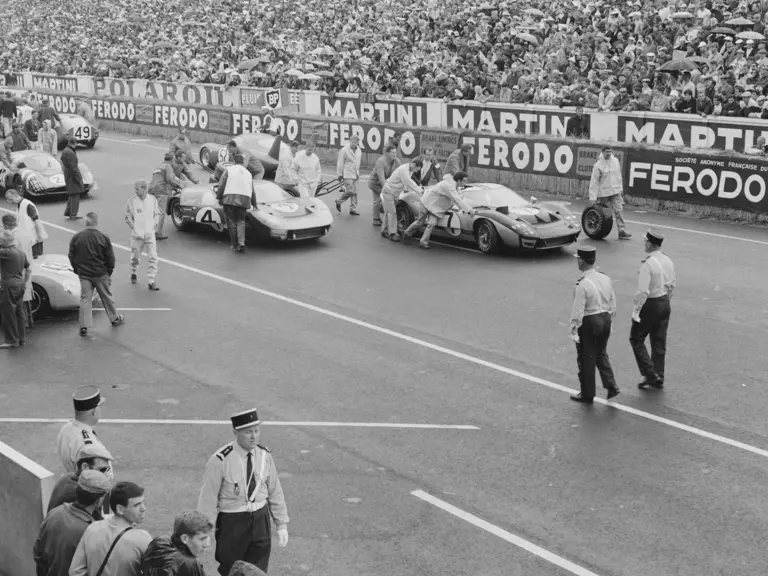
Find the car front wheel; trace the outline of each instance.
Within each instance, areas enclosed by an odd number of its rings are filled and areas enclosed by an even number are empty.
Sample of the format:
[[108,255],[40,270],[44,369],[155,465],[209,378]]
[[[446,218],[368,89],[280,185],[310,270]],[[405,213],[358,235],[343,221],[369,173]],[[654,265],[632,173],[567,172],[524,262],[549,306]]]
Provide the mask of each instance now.
[[175,228],[180,231],[186,228],[187,223],[182,214],[180,203],[177,199],[172,199],[169,210],[172,222]]
[[478,250],[485,254],[492,254],[498,251],[500,244],[498,233],[495,227],[491,222],[484,220],[479,223],[476,230],[476,243]]
[[399,202],[396,209],[398,232],[402,233],[412,224],[414,220],[414,216],[411,209],[408,205],[403,202]]
[[204,167],[209,168],[210,166],[209,162],[210,160],[210,151],[206,148],[202,148],[200,152],[200,162]]
[[586,208],[582,214],[582,228],[588,237],[595,240],[600,240],[605,238],[612,231],[614,218],[612,211],[608,208],[598,205],[593,205]]
[[38,319],[48,316],[51,312],[50,298],[44,288],[34,283],[33,282],[32,291],[32,299],[30,303],[33,318]]

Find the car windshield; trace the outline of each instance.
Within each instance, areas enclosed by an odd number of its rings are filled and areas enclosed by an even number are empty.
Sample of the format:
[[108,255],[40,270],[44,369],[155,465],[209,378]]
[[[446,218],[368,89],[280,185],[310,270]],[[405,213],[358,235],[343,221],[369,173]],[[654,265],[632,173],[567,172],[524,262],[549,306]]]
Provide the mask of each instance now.
[[267,149],[272,146],[272,141],[270,138],[266,138],[262,135],[250,134],[252,135],[242,135],[236,139],[238,146],[243,146],[246,150],[261,149]]
[[270,182],[261,181],[256,188],[256,195],[258,203],[270,203],[282,201],[292,198],[293,197],[279,186]]
[[32,170],[46,173],[52,170],[61,168],[59,161],[54,157],[50,155],[40,154],[34,154],[36,155],[22,156],[13,159],[14,162],[18,161],[23,162],[26,167]]
[[530,202],[508,188],[500,187],[486,189],[480,188],[464,191],[464,196],[468,203],[473,206],[486,206],[494,208],[504,206],[511,208],[516,208],[523,207],[529,204]]

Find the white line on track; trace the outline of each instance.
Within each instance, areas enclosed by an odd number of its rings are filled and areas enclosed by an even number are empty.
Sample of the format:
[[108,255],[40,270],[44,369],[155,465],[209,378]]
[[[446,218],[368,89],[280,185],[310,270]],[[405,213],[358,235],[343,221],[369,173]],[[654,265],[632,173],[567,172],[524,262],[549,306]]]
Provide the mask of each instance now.
[[595,573],[501,528],[429,494],[421,490],[411,491],[412,495],[452,515],[494,535],[518,547],[527,552],[537,556],[558,567],[576,576],[598,576]]
[[151,144],[148,144],[144,142],[136,142],[127,140],[115,139],[104,137],[100,137],[99,141],[100,140],[106,141],[143,147],[164,150],[165,152],[169,151],[169,147],[167,146],[164,147]]
[[[130,311],[134,312],[149,311],[172,311],[172,308],[116,308],[116,310],[121,311]],[[100,308],[94,307],[92,311],[104,311],[104,308]]]
[[[569,387],[488,361],[442,346],[336,312],[220,275],[164,258],[159,258],[159,261],[179,269],[183,270],[289,304],[397,339],[473,364],[562,392],[573,394],[578,391]],[[627,406],[595,397],[595,402],[655,422],[764,457],[768,459],[768,451],[739,441]],[[72,234],[77,232],[54,223],[44,222],[50,227]],[[114,247],[130,253],[130,248],[113,242]]]
[[[264,421],[261,425],[270,426],[309,427],[342,427],[365,428],[412,429],[455,430],[467,430],[476,431],[480,429],[476,426],[468,425],[451,425],[408,423],[346,422],[318,422]],[[231,420],[185,420],[163,419],[102,419],[98,422],[105,424],[130,425],[199,425],[203,426],[220,425],[226,425],[231,426]],[[0,424],[7,423],[37,424],[56,423],[67,423],[70,419],[63,418],[0,418]]]
[[129,141],[134,142],[148,142],[151,140],[147,139],[132,139]]

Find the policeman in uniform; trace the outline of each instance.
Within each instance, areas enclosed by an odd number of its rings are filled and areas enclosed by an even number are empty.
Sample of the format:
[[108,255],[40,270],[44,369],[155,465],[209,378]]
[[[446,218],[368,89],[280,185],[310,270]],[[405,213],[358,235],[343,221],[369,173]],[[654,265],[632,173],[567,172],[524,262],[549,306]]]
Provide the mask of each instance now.
[[[101,405],[106,400],[100,396],[100,391],[97,387],[89,385],[78,388],[73,395],[73,401],[75,413],[75,417],[64,425],[59,432],[57,440],[57,447],[59,456],[64,472],[68,474],[77,473],[77,459],[80,449],[84,446],[94,444],[103,444],[93,429],[101,417]],[[111,481],[114,476],[112,470],[108,474]]]
[[277,526],[279,544],[282,548],[288,544],[288,516],[282,488],[274,462],[269,450],[259,444],[260,424],[256,409],[251,409],[231,417],[235,440],[224,446],[209,459],[205,471],[197,507],[200,512],[215,520],[216,556],[220,576],[228,576],[233,564],[239,560],[253,564],[263,571],[267,572],[271,546],[271,517]]
[[[661,389],[664,383],[666,340],[671,310],[670,302],[676,285],[674,266],[670,258],[660,250],[665,236],[657,229],[649,229],[645,237],[645,251],[650,255],[643,260],[639,270],[638,288],[635,298],[630,335],[630,342],[639,370],[645,379],[638,385],[641,390],[652,388]],[[645,338],[650,335],[651,348],[650,357],[645,344]]]
[[590,246],[580,246],[575,256],[578,260],[579,270],[583,273],[576,284],[570,322],[571,337],[576,343],[579,381],[581,389],[580,393],[570,397],[574,401],[589,404],[593,403],[596,389],[595,369],[599,370],[603,385],[608,391],[607,398],[611,399],[619,394],[607,351],[608,340],[611,332],[611,324],[616,312],[616,299],[610,278],[595,269],[596,249]]

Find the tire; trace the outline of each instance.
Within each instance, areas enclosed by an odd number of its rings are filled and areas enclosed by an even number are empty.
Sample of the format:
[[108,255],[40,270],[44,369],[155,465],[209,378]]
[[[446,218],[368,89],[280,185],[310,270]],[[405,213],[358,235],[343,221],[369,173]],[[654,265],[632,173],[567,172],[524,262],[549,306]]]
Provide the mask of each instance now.
[[95,139],[91,139],[93,140],[89,140],[85,145],[85,147],[91,149],[95,147],[96,141]]
[[477,249],[484,254],[495,254],[499,249],[501,244],[498,233],[494,225],[489,220],[481,220],[476,227],[475,233]]
[[174,226],[177,230],[182,231],[187,228],[187,221],[183,217],[181,213],[180,203],[178,199],[170,199],[169,210],[171,220]]
[[398,232],[401,234],[413,223],[415,219],[411,208],[403,202],[399,202],[396,207]]
[[49,297],[45,289],[37,284],[33,283],[32,287],[33,293],[32,301],[30,303],[32,311],[33,317],[36,320],[50,315],[52,311]]
[[582,213],[581,221],[583,230],[588,237],[595,240],[602,240],[612,231],[614,218],[612,210],[603,206],[593,205],[586,208]]
[[208,148],[205,147],[200,150],[200,162],[204,167],[209,168],[210,168],[210,152]]

